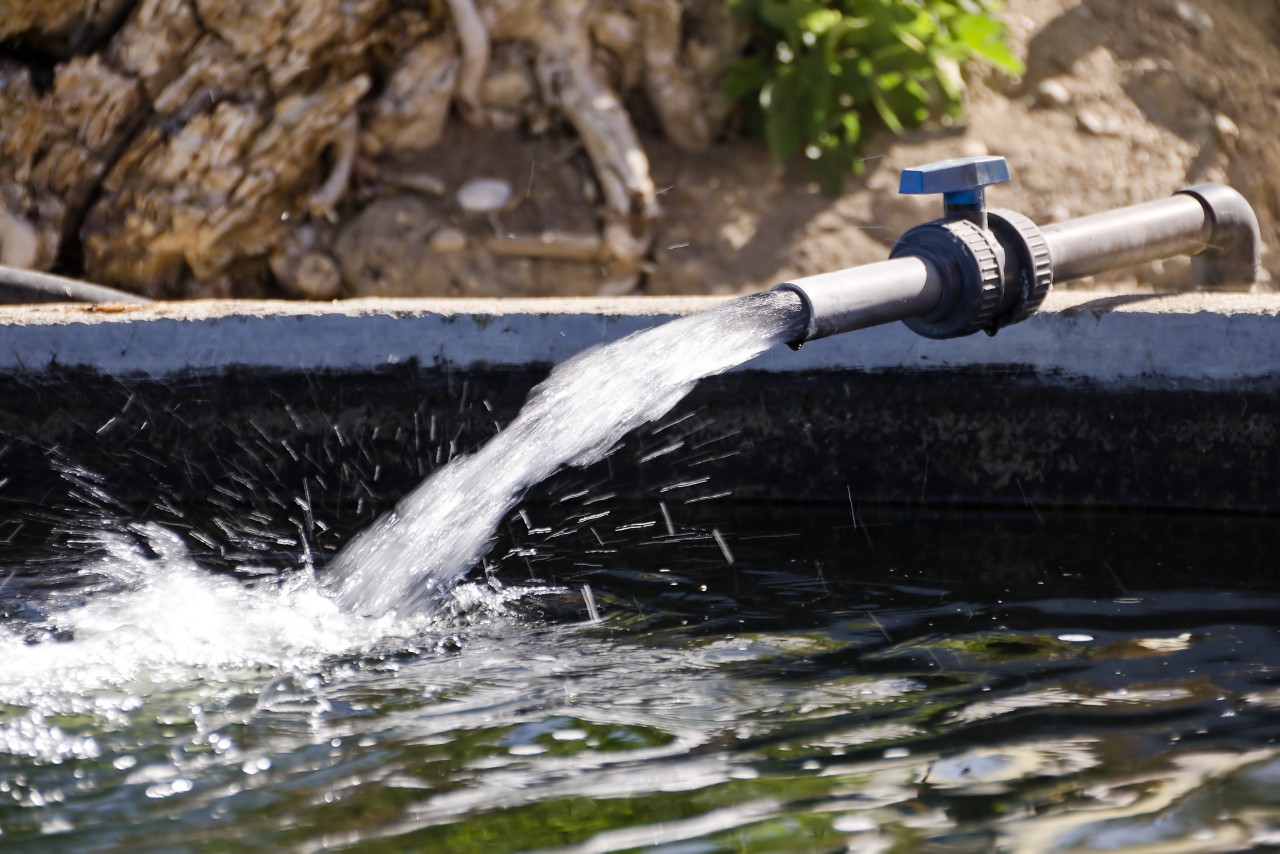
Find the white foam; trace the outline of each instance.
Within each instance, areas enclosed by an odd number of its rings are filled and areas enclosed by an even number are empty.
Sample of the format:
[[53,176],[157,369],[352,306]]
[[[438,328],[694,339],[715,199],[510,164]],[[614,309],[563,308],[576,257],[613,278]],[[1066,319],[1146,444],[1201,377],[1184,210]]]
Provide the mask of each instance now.
[[[308,571],[266,576],[252,582],[201,568],[191,557],[179,535],[150,523],[134,525],[128,532],[99,533],[98,542],[104,556],[81,568],[85,583],[51,601],[45,624],[20,631],[12,626],[0,627],[0,703],[40,707],[56,695],[62,709],[75,697],[90,704],[92,694],[114,688],[147,687],[165,683],[185,684],[194,671],[213,678],[245,668],[268,668],[294,672],[312,669],[328,658],[374,650],[396,638],[417,638],[440,628],[441,622],[424,617],[363,618],[343,609],[324,593]],[[459,609],[500,611],[514,593],[468,588],[455,596]],[[33,628],[70,639],[31,643],[28,634]]]

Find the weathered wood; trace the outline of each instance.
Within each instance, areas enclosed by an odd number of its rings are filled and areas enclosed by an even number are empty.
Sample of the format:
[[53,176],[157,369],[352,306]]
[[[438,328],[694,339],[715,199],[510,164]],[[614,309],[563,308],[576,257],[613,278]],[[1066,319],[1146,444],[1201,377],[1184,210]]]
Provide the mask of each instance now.
[[450,105],[458,88],[460,61],[453,39],[441,37],[427,40],[411,48],[402,55],[392,73],[385,88],[369,110],[365,131],[367,148],[372,141],[378,154],[387,154],[393,157],[408,156],[428,150],[439,141],[448,117]]
[[460,110],[464,118],[473,125],[483,125],[484,113],[481,106],[480,91],[490,58],[490,40],[483,21],[472,0],[447,0],[461,49],[462,63],[459,73],[457,94]]
[[747,37],[747,28],[730,16],[727,4],[711,4],[705,11],[710,18],[707,39],[685,42],[682,31],[687,23],[683,0],[631,0],[631,7],[641,24],[646,92],[667,137],[678,146],[693,151],[704,151],[719,133],[732,105],[717,87],[708,86],[705,81],[719,79],[731,59],[740,54]]
[[540,236],[506,241],[462,227],[453,255],[476,254],[464,269],[514,283],[517,292],[539,292],[551,267],[493,260],[514,255],[552,264],[590,264],[584,276],[610,291],[627,291],[638,282],[659,208],[646,154],[622,96],[643,85],[666,132],[682,147],[704,147],[719,127],[716,85],[687,68],[682,28],[687,11],[678,0],[634,0],[600,5],[586,0],[449,0],[435,7],[405,7],[388,0],[105,0],[87,5],[59,0],[13,0],[0,18],[0,39],[19,38],[56,58],[52,81],[34,78],[31,68],[0,58],[0,175],[0,260],[39,269],[78,262],[87,278],[155,297],[285,294],[327,298],[340,291],[365,292],[328,254],[342,224],[389,186],[439,197],[475,175],[451,175],[441,181],[423,158],[440,140],[453,108],[470,124],[540,134],[564,131],[557,114],[580,140],[595,178],[565,201],[596,212],[598,233],[566,231],[564,219],[530,227],[525,212],[516,232]]

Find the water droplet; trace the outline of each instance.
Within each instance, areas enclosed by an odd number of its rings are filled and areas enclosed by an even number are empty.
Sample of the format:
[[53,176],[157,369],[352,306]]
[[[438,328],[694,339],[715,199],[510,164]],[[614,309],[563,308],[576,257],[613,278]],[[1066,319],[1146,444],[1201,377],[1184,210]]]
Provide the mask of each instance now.
[[832,828],[838,832],[853,833],[870,831],[876,829],[877,825],[872,817],[860,814],[844,814],[836,817],[832,822]]
[[508,752],[514,756],[531,756],[541,754],[546,752],[547,748],[541,745],[535,744],[524,744],[522,745],[514,745],[510,747]]

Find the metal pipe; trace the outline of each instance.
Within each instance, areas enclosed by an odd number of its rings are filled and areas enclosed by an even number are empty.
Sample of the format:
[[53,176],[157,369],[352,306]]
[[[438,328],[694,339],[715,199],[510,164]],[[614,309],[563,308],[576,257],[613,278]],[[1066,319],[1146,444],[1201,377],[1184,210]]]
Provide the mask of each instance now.
[[89,303],[149,303],[153,301],[139,295],[50,274],[0,265],[0,304],[20,304],[66,302]]
[[1236,191],[1221,184],[1202,184],[1183,190],[1173,197],[1105,212],[1042,227],[1041,232],[1050,250],[1054,281],[1067,281],[1179,255],[1203,256],[1194,266],[1195,284],[1206,286],[1229,286],[1255,282],[1260,264],[1261,239],[1256,217],[1247,201]]
[[777,285],[774,289],[792,291],[799,295],[808,316],[808,331],[801,340],[805,341],[891,322],[931,314],[942,300],[945,281],[934,265],[918,257],[908,256],[886,261],[798,279]]

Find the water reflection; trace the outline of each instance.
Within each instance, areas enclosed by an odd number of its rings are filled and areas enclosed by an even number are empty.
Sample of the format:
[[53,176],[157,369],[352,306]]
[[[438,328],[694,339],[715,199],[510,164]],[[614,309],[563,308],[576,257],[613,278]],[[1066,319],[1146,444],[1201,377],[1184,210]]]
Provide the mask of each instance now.
[[[1279,586],[1268,563],[1269,520],[1154,520],[1137,517],[986,517],[979,537],[973,517],[883,514],[870,546],[836,510],[709,506],[701,517],[682,507],[669,534],[660,508],[612,508],[638,526],[608,537],[612,553],[583,561],[592,531],[509,534],[491,574],[459,589],[449,615],[419,622],[367,621],[333,610],[302,567],[284,577],[212,571],[170,530],[128,527],[62,558],[62,572],[14,573],[5,589],[0,647],[0,839],[6,851],[219,850],[238,845],[278,850],[595,851],[1220,851],[1274,844],[1280,837]],[[602,621],[589,623],[580,587],[591,584]],[[736,557],[730,565],[710,530],[719,530]],[[654,537],[685,537],[681,547],[655,548]],[[1142,547],[1120,547],[1108,532],[1119,530]]]

